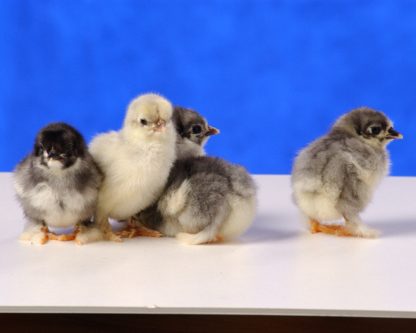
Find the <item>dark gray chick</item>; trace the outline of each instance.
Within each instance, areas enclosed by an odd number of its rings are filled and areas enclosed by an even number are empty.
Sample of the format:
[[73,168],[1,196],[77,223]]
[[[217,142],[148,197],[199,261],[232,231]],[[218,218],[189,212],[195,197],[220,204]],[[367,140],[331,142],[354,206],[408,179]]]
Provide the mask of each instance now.
[[[390,163],[386,145],[394,139],[402,138],[401,134],[394,130],[392,122],[382,113],[366,107],[362,107],[354,110],[340,117],[336,122],[328,134],[316,140],[300,152],[294,163],[292,175],[292,185],[295,202],[301,211],[309,220],[312,232],[323,232],[343,236],[376,237],[378,232],[363,225],[359,215],[369,203],[378,184],[388,173]],[[340,219],[344,219],[346,225],[336,225],[332,223]]]
[[102,180],[102,174],[89,152],[82,136],[77,130],[65,123],[52,123],[43,128],[37,135],[32,153],[27,156],[23,161],[18,164],[14,171],[14,184],[18,199],[28,220],[26,227],[20,238],[33,243],[44,244],[48,239],[48,227],[56,227],[65,228],[79,225],[80,229],[76,237],[95,237],[89,233],[91,221],[96,208],[98,189]]
[[191,109],[176,106],[174,109],[173,116],[173,121],[178,135],[176,147],[177,157],[179,159],[192,156],[201,156],[205,155],[204,146],[210,136],[218,134],[220,130],[208,125],[207,121],[197,112]]
[[243,167],[229,163],[219,158],[202,156],[177,160],[171,171],[167,185],[162,196],[156,204],[143,211],[136,216],[137,220],[148,228],[156,230],[167,236],[175,236],[182,242],[188,244],[199,244],[232,239],[242,234],[250,225],[255,217],[256,209],[256,189],[253,179]]

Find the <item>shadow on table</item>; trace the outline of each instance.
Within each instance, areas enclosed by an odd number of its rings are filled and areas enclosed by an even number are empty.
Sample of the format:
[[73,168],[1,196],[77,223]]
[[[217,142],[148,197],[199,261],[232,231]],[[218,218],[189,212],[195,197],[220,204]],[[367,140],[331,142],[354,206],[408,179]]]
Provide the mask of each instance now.
[[372,222],[370,226],[381,231],[381,237],[392,237],[402,235],[407,235],[416,234],[416,218],[411,220],[387,221],[382,221],[373,223]]
[[245,242],[250,243],[258,243],[276,241],[280,241],[297,237],[298,237],[301,231],[297,230],[295,225],[292,230],[282,228],[281,225],[284,225],[283,221],[284,217],[276,218],[276,215],[271,216],[263,215],[258,215],[254,223],[253,224],[244,236]]

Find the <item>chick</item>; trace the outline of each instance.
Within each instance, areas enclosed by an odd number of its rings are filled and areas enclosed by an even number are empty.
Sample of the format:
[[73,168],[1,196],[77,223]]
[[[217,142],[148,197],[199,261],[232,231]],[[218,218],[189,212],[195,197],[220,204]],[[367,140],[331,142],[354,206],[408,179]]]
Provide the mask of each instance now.
[[176,133],[172,121],[173,108],[170,102],[161,96],[154,94],[145,94],[133,100],[128,107],[123,127],[120,131],[101,134],[94,138],[90,145],[90,151],[103,171],[105,176],[103,183],[100,189],[96,217],[105,238],[119,240],[112,232],[108,219],[125,220],[154,203],[160,196],[165,185],[171,168],[176,156],[175,151]]
[[56,239],[60,238],[48,233],[48,227],[56,227],[65,228],[80,225],[80,230],[76,237],[76,241],[87,234],[91,236],[91,219],[95,212],[98,194],[98,189],[102,181],[102,174],[89,152],[82,136],[77,130],[65,123],[52,123],[43,128],[37,135],[32,153],[19,163],[14,171],[14,184],[18,199],[28,220],[25,230],[21,235],[21,239],[35,243],[43,244],[50,238]]
[[221,159],[202,156],[200,157],[190,157],[176,161],[163,194],[156,204],[141,212],[136,216],[137,220],[148,228],[156,230],[167,236],[176,236],[179,241],[188,244],[198,244],[229,240],[240,235],[249,227],[253,220],[256,212],[256,188],[253,180],[243,167],[231,164]]
[[205,155],[204,147],[207,141],[210,136],[218,134],[220,130],[208,125],[207,121],[197,112],[188,108],[178,107],[174,107],[173,120],[178,135],[177,142],[177,158],[180,159],[192,156],[201,156]]
[[[294,199],[301,212],[309,219],[312,232],[324,232],[341,236],[378,237],[378,232],[363,225],[359,215],[369,203],[379,181],[389,173],[389,155],[386,148],[387,144],[393,140],[402,138],[402,135],[395,130],[391,121],[382,113],[366,107],[362,107],[354,110],[340,117],[333,126],[328,134],[316,140],[300,152],[294,163],[292,175],[292,183]],[[332,223],[342,218],[346,224],[339,226]],[[331,224],[326,226],[320,223]]]
[[[220,130],[208,125],[207,121],[197,112],[190,109],[176,106],[174,109],[172,118],[177,133],[176,150],[177,159],[181,159],[194,156],[204,156],[205,154],[204,147],[210,136],[218,134]],[[127,228],[116,233],[119,236],[123,238],[132,238],[138,236],[159,237],[163,236],[158,232],[147,228],[133,217],[127,220],[128,224]]]

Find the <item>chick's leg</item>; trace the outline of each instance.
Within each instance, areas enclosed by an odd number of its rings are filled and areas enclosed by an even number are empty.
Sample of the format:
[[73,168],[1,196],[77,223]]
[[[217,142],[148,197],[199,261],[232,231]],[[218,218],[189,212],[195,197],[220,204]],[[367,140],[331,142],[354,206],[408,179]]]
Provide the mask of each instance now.
[[318,221],[314,219],[310,219],[309,222],[310,227],[310,231],[312,234],[321,232],[320,228],[320,224],[319,221]]
[[155,237],[157,238],[162,236],[162,234],[158,231],[150,229],[142,225],[138,220],[133,217],[132,217],[128,219],[127,224],[127,228],[116,233],[116,235],[122,238],[126,238],[143,237]]
[[310,219],[309,224],[310,222],[310,229],[311,233],[317,233],[321,232],[327,234],[338,236],[347,237],[353,236],[351,233],[345,226],[341,225],[325,225],[314,219]]
[[110,216],[109,215],[105,210],[99,208],[98,207],[96,216],[94,218],[95,225],[97,226],[98,230],[93,232],[100,232],[104,235],[102,239],[118,242],[122,242],[122,239],[113,232],[111,225],[109,221]]
[[[93,221],[89,220],[81,222],[78,226],[77,231],[75,235],[75,242],[79,245],[81,245],[102,240],[110,239],[108,235],[111,231],[111,227],[108,221],[108,218],[105,218],[98,214],[94,217]],[[101,223],[98,222],[101,221]]]
[[79,245],[83,245],[89,243],[95,242],[106,239],[104,234],[100,229],[95,226],[89,226],[83,225],[81,224],[78,228],[78,232],[76,233],[75,242]]
[[47,235],[49,240],[64,241],[71,241],[76,239],[77,231],[77,229],[72,232],[73,233],[65,234],[56,234],[50,231],[49,230]]

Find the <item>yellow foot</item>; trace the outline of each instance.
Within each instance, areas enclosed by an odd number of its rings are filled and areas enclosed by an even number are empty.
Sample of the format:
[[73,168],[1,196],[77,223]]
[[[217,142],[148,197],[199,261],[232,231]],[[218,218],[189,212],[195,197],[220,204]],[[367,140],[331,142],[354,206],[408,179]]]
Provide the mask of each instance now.
[[149,229],[139,224],[139,225],[132,226],[130,223],[127,228],[123,230],[116,233],[117,236],[123,238],[147,237],[153,237],[157,238],[162,237],[162,234],[158,231]]
[[118,233],[114,233],[113,231],[109,231],[105,233],[105,238],[108,240],[116,242],[123,242],[122,237],[119,236]]
[[320,223],[317,221],[312,219],[308,222],[310,223],[310,230],[312,234],[321,232],[320,229]]
[[62,234],[58,235],[54,233],[50,232],[48,234],[48,238],[49,240],[64,241],[71,241],[75,240],[76,236],[76,233],[66,234]]
[[79,231],[78,229],[75,229],[72,233],[68,234],[59,234],[59,235],[52,232],[48,231],[47,235],[49,240],[64,241],[71,241],[75,240],[77,235]]
[[33,237],[32,241],[35,243],[42,245],[46,244],[47,243],[49,239],[48,237],[48,233],[49,231],[47,227],[42,227],[41,229],[41,233],[39,233]]
[[315,220],[312,219],[309,221],[310,225],[310,229],[311,233],[317,233],[321,232],[327,234],[343,237],[350,237],[354,236],[345,226],[341,225],[324,225]]
[[224,238],[220,235],[218,235],[215,237],[216,238],[209,242],[210,243],[220,243],[224,242]]
[[76,227],[73,232],[69,234],[56,234],[50,231],[49,230],[46,226],[42,229],[45,233],[47,238],[47,240],[66,241],[74,241],[79,231],[78,227],[77,229]]

